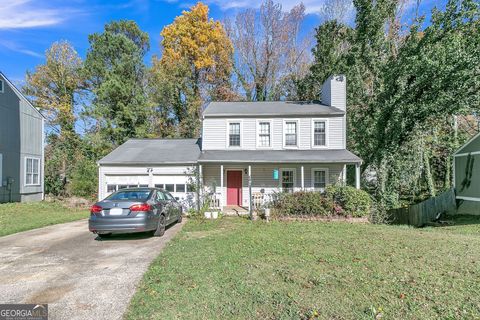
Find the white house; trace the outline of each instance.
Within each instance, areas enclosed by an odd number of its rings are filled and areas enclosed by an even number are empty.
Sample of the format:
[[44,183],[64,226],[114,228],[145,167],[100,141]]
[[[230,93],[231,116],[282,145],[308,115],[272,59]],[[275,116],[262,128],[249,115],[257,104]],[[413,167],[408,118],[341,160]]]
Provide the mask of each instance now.
[[323,85],[321,102],[211,102],[203,112],[202,135],[200,139],[144,140],[130,140],[99,161],[99,198],[103,198],[108,194],[120,188],[132,186],[158,186],[172,192],[174,196],[183,199],[193,197],[193,189],[189,183],[193,171],[198,173],[198,180],[205,191],[213,194],[217,206],[221,208],[234,206],[251,208],[252,198],[286,190],[322,190],[329,184],[344,183],[346,179],[346,165],[356,165],[356,187],[360,188],[360,169],[361,159],[346,149],[346,78],[342,75],[330,77]]

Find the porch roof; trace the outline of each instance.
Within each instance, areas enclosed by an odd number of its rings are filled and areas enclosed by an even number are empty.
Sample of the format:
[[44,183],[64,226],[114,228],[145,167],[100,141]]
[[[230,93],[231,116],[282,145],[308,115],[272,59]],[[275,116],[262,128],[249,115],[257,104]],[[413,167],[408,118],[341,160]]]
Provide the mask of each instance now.
[[198,161],[199,163],[206,162],[251,163],[360,163],[363,161],[354,154],[345,149],[336,149],[334,150],[220,150],[222,151],[212,150],[203,151],[200,156]]

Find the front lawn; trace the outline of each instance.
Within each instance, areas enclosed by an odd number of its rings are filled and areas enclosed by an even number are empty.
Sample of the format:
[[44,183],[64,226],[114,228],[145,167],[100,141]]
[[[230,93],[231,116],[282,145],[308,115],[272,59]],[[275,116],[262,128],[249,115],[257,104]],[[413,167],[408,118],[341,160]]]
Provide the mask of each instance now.
[[73,221],[89,217],[89,211],[85,209],[76,209],[68,208],[57,202],[37,202],[33,203],[14,203],[0,204],[0,236],[2,236],[28,230],[55,224]]
[[217,221],[191,220],[153,263],[144,278],[125,315],[126,319],[357,319],[439,319],[469,319],[480,318],[480,219],[468,220],[475,225],[459,225],[435,228],[415,229],[410,227],[347,223],[343,222],[251,222],[238,218],[225,218]]

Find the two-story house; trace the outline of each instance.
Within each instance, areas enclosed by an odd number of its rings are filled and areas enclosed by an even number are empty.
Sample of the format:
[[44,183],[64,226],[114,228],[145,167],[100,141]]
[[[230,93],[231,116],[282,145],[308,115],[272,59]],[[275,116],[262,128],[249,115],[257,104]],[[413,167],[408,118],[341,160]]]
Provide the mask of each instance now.
[[4,74],[0,72],[0,202],[29,201],[38,201],[43,199],[44,193],[44,180],[43,176],[44,158],[44,117],[13,84]]
[[192,198],[191,175],[195,170],[203,190],[213,193],[217,204],[221,208],[232,206],[251,207],[252,195],[267,195],[277,191],[304,190],[322,190],[329,184],[344,183],[346,179],[346,165],[356,165],[356,187],[359,188],[361,159],[346,150],[346,82],[344,75],[330,77],[322,87],[322,102],[211,102],[203,112],[202,136],[198,139],[146,140],[130,140],[99,161],[99,199],[120,188],[138,186],[154,186],[164,188],[178,198]]

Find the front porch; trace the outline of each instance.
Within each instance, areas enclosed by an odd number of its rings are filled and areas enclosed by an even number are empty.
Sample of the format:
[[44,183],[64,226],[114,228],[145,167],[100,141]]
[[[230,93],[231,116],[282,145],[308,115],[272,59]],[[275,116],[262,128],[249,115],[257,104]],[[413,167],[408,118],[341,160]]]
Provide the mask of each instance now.
[[345,184],[346,178],[346,165],[354,165],[356,169],[356,187],[360,189],[360,162],[354,163],[343,162],[339,163],[319,163],[259,163],[255,164],[235,163],[200,163],[198,169],[202,195],[209,197],[212,209],[220,210],[228,214],[247,214],[272,201],[278,192],[308,191],[322,191],[330,184]]

